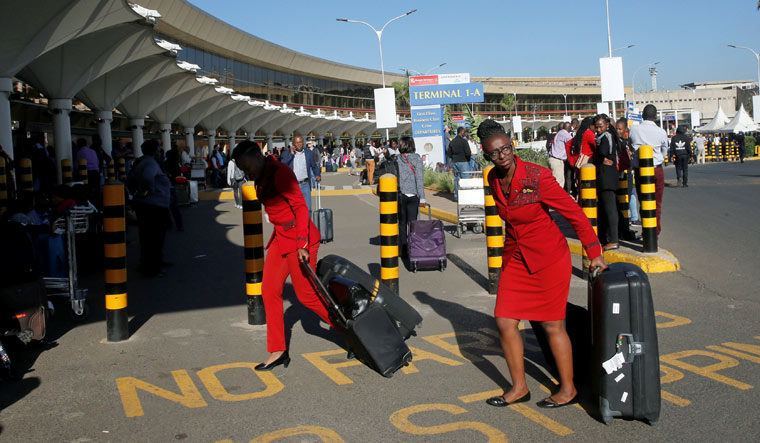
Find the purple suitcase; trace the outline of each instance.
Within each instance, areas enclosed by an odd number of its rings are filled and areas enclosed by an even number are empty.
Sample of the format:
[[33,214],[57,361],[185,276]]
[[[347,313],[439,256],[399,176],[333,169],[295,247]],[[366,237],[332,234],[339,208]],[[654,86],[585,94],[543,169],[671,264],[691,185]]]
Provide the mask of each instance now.
[[408,246],[408,254],[413,273],[419,270],[445,270],[447,264],[446,247],[442,220],[432,220],[430,205],[428,203],[428,220],[414,220],[409,223]]

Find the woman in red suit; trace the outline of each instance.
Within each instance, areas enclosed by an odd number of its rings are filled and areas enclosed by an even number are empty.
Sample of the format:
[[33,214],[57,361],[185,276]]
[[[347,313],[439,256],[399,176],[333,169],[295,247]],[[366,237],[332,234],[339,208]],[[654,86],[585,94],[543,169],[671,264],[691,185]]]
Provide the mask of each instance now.
[[[578,130],[573,138],[566,143],[566,149],[568,157],[568,161],[572,167],[574,167],[577,180],[576,184],[578,191],[577,199],[580,201],[580,184],[581,180],[580,171],[580,166],[591,161],[596,149],[595,136],[593,131],[594,121],[594,117],[587,117],[582,120]],[[577,165],[580,156],[584,155],[584,160]]]
[[300,262],[308,262],[315,270],[320,239],[319,231],[311,220],[304,198],[293,171],[273,156],[264,156],[256,142],[246,140],[237,145],[232,156],[236,163],[255,184],[257,196],[274,227],[274,231],[268,243],[263,272],[262,295],[266,313],[268,358],[254,368],[258,371],[270,370],[282,363],[286,368],[290,361],[285,340],[282,292],[286,278],[290,275],[296,296],[302,304],[313,311],[323,320],[332,326],[327,311],[300,266]]
[[571,223],[591,260],[591,268],[606,269],[600,244],[588,219],[574,200],[558,185],[550,170],[521,160],[513,154],[513,144],[501,125],[492,120],[486,120],[479,125],[478,132],[485,155],[496,165],[487,176],[500,217],[506,222],[506,235],[503,251],[503,261],[494,314],[500,334],[501,343],[512,379],[512,388],[501,396],[488,399],[487,404],[494,406],[504,406],[531,400],[525,377],[523,357],[523,342],[518,327],[520,320],[540,321],[545,331],[560,374],[560,390],[538,403],[538,407],[551,408],[561,407],[574,402],[577,394],[573,381],[572,349],[564,324],[572,267],[568,244],[550,215],[549,208],[555,209]]

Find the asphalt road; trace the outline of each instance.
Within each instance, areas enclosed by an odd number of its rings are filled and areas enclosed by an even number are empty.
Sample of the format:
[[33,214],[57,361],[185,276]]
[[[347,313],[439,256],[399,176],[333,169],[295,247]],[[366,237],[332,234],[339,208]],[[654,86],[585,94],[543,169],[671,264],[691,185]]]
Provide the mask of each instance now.
[[[528,379],[534,401],[500,410],[486,405],[483,400],[509,386],[506,365],[494,336],[493,299],[483,288],[487,276],[484,237],[472,234],[459,239],[446,235],[450,262],[446,272],[401,273],[401,295],[423,314],[424,325],[408,343],[415,354],[414,364],[388,380],[345,358],[341,339],[296,302],[289,284],[286,290],[286,327],[290,332],[291,366],[257,374],[250,368],[266,357],[265,327],[246,325],[241,215],[231,201],[205,202],[183,210],[187,231],[168,233],[166,258],[174,264],[165,278],[145,280],[136,272],[137,230],[129,230],[129,303],[131,338],[123,343],[106,343],[101,274],[90,271],[82,281],[90,290],[92,313],[83,323],[67,319],[65,303],[57,302],[58,313],[49,327],[49,345],[26,353],[23,362],[29,369],[22,381],[0,384],[0,441],[66,441],[260,441],[458,441],[747,441],[760,434],[755,406],[760,400],[760,337],[757,269],[760,162],[692,167],[689,189],[666,189],[661,244],[681,259],[682,272],[650,275],[657,314],[663,384],[662,414],[657,426],[621,419],[606,427],[593,417],[588,397],[580,406],[545,412],[534,405],[553,386],[530,330],[525,330]],[[320,255],[339,254],[379,275],[378,202],[374,195],[322,197],[322,204],[335,210],[335,241],[320,248]],[[586,282],[574,277],[569,301],[586,305]],[[326,174],[325,184],[350,185],[356,178]],[[669,181],[675,183],[673,168],[666,169]]]

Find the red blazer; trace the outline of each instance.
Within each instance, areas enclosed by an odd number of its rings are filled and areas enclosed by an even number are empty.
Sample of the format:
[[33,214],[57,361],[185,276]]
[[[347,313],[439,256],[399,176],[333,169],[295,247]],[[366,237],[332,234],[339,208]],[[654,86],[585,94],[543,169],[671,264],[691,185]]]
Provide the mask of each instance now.
[[274,227],[272,235],[266,246],[267,249],[276,239],[282,256],[293,252],[300,248],[308,249],[309,245],[320,242],[319,231],[311,220],[307,206],[293,171],[286,165],[280,162],[272,156],[266,156],[262,176],[255,183],[257,196]]
[[574,138],[566,142],[566,150],[569,163],[574,166],[581,153],[582,153],[592,158],[596,149],[596,144],[594,132],[590,130],[586,130],[583,135],[580,152],[573,152],[573,142]]
[[496,168],[492,169],[488,175],[488,182],[491,187],[500,217],[506,221],[506,233],[503,256],[503,267],[511,259],[515,248],[519,248],[531,273],[537,272],[554,263],[568,246],[566,239],[550,215],[549,208],[555,209],[571,223],[591,260],[602,255],[602,248],[590,222],[577,203],[560,187],[549,169],[525,162],[515,156],[516,170],[510,186],[508,201],[504,195]]

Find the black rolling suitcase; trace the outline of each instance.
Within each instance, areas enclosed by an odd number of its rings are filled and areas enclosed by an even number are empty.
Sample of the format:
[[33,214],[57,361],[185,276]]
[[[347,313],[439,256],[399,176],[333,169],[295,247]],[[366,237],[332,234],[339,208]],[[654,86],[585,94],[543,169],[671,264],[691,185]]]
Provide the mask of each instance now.
[[[400,334],[395,324],[388,314],[380,305],[373,303],[366,304],[366,308],[357,313],[351,312],[347,315],[331,292],[325,286],[310,266],[302,263],[301,267],[311,281],[320,297],[325,304],[333,324],[345,335],[348,346],[358,360],[385,377],[390,377],[402,367],[412,361],[412,354]],[[356,286],[354,282],[337,276],[332,283],[333,290],[340,292],[344,290],[349,291]]]
[[319,182],[317,182],[317,197],[318,209],[312,212],[312,220],[320,232],[321,243],[325,243],[333,241],[334,232],[333,225],[333,213],[332,209],[322,208],[321,205],[321,186]]
[[595,399],[598,399],[601,417],[605,424],[610,424],[614,417],[644,420],[653,425],[659,420],[661,398],[658,344],[651,288],[647,275],[637,266],[627,263],[612,263],[607,270],[592,278],[589,283],[588,303],[591,320],[592,352],[590,377]]
[[382,283],[376,278],[345,258],[335,255],[328,255],[320,260],[317,265],[317,273],[323,284],[327,285],[337,275],[356,282],[371,294],[372,302],[381,305],[396,323],[399,331],[405,340],[416,334],[415,329],[421,325],[422,318],[418,312],[390,288]]

